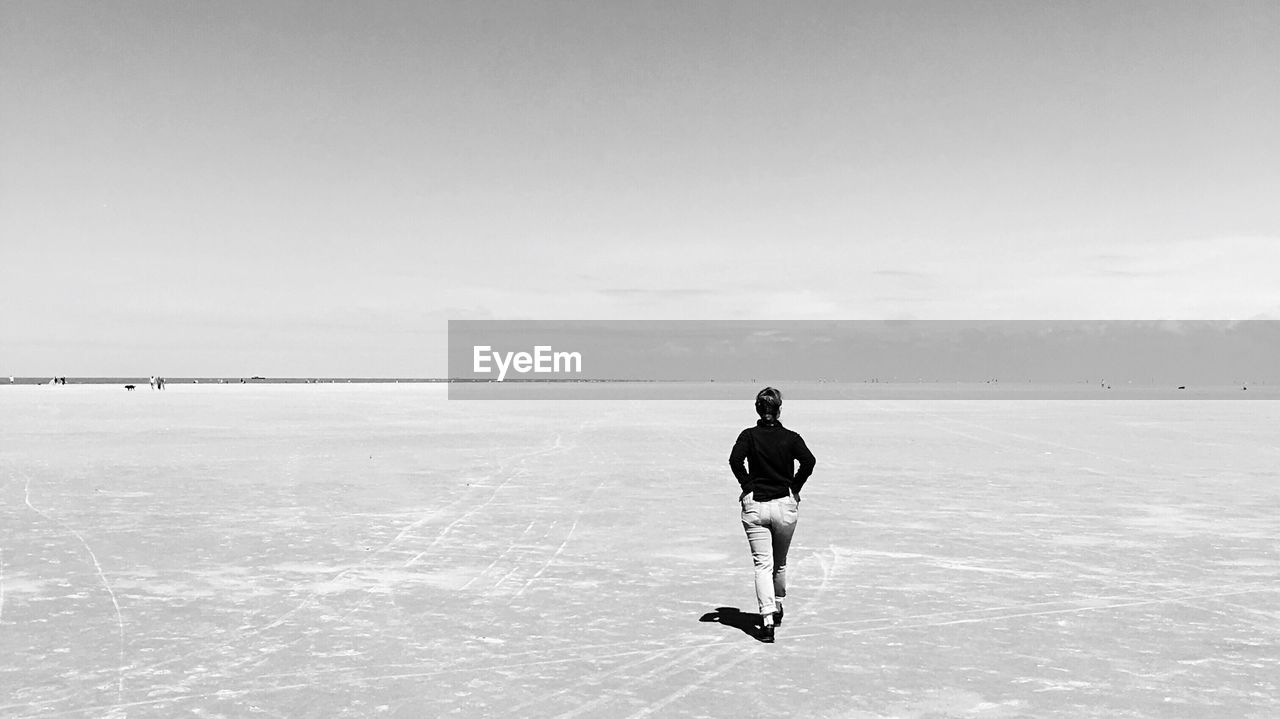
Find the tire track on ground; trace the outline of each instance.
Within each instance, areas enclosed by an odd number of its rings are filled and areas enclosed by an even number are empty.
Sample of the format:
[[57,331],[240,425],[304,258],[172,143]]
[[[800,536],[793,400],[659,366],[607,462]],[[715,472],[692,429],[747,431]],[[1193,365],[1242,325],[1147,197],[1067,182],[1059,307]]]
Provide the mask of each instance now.
[[[207,656],[237,645],[245,645],[269,630],[281,626],[290,617],[319,601],[323,592],[318,589],[305,596],[297,605],[262,626],[247,626],[267,612],[261,610],[248,617],[233,636],[217,644],[208,644],[178,656],[143,666],[129,667],[131,674],[149,673],[194,657]],[[434,509],[399,530],[396,535],[374,551],[367,553],[357,565],[343,569],[318,585],[329,584],[353,573],[369,569],[378,558],[412,537],[415,530],[468,500],[464,495],[444,507]],[[509,472],[508,467],[520,466],[533,457],[564,451],[561,434],[557,434],[550,447],[542,447],[517,455],[499,463],[499,467],[491,476],[510,475],[492,489],[485,506],[502,490],[520,475],[516,472]],[[257,666],[271,659],[270,654],[263,656],[244,651],[242,658],[222,667],[225,672],[235,671],[252,661]],[[371,595],[366,595],[357,606],[341,617],[346,619],[367,604]],[[293,645],[308,637],[300,635],[278,647],[282,649]],[[455,525],[456,520],[437,535],[436,542]],[[469,514],[480,510],[477,506]]]
[[630,715],[627,719],[637,719],[649,716],[695,691],[714,679],[732,670],[745,661],[754,658],[753,654],[747,653],[741,653],[738,657],[722,664],[718,669],[700,675],[680,689],[674,692],[643,709]]
[[[1262,586],[1239,585],[1232,590],[1178,597],[1165,597],[1029,612],[1012,610],[1067,603],[1071,600],[1035,603],[1006,607],[931,613],[901,617],[886,617],[806,625],[816,630],[788,635],[790,639],[797,639],[877,633],[888,631],[995,622],[1034,616],[1046,616],[1111,610],[1168,603],[1185,603],[1209,599],[1280,591],[1280,587],[1269,584]],[[471,666],[454,666],[426,671],[391,673],[357,677],[341,676],[326,680],[335,683],[365,683],[434,677],[467,672],[493,673],[501,670],[523,669],[584,661],[601,661],[618,658],[645,656],[650,657],[676,652],[687,652],[700,648],[741,648],[741,639],[725,639],[694,644],[620,651],[593,656],[582,656],[584,649],[615,649],[616,643],[542,651],[542,653],[571,652],[572,657],[534,658],[527,661]],[[224,690],[125,703],[119,706],[123,708],[189,701],[213,697],[226,698],[306,689],[316,686],[312,679],[304,682],[239,690]],[[111,708],[117,705],[102,705],[49,714],[40,712],[22,715],[18,718],[59,717]],[[1003,614],[989,616],[914,622],[921,619],[1004,610]],[[49,705],[52,701],[1,706],[0,709],[31,708]],[[315,672],[267,675],[261,678],[314,677]],[[866,624],[880,622],[878,626],[840,628],[853,624]],[[319,672],[350,674],[349,669],[343,668]]]
[[[456,519],[441,529],[424,549],[402,564],[400,569],[407,569],[413,566],[448,537],[455,527],[481,513],[515,480],[528,476],[526,466],[530,460],[570,452],[576,445],[564,444],[564,433],[557,433],[550,447],[544,447],[526,452],[500,465],[499,476],[504,473],[506,465],[515,467],[504,480],[494,486],[486,500],[473,506]],[[273,652],[263,655],[248,655],[223,667],[224,673],[250,674],[273,658]],[[364,595],[356,605],[341,615],[337,622],[345,627],[350,617],[365,608],[373,596],[373,588],[366,588]],[[257,632],[254,636],[279,626],[290,616],[302,609],[304,605],[299,605]],[[305,639],[307,635],[300,635],[277,646],[276,651],[290,647]],[[317,589],[304,604],[315,603],[321,593]],[[353,570],[347,570],[328,581],[335,581]],[[402,532],[388,546],[400,540],[407,532]],[[584,422],[573,434],[581,434],[586,423]],[[367,568],[366,562],[359,568]]]
[[[23,471],[25,479],[24,492],[25,505],[32,511],[49,522],[57,525],[75,537],[89,555],[97,577],[109,596],[114,610],[117,627],[118,643],[117,681],[116,686],[117,705],[123,704],[124,684],[126,672],[125,651],[126,646],[124,624],[122,614],[117,596],[106,576],[98,557],[82,534],[67,524],[36,507],[31,500],[31,476]],[[117,709],[111,708],[108,713],[115,713]]]

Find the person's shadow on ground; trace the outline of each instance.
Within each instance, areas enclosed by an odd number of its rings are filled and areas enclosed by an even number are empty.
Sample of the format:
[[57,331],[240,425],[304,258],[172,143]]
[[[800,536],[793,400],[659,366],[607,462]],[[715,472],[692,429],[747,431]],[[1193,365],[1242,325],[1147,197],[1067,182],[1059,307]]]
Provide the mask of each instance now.
[[754,639],[762,640],[761,632],[763,624],[761,615],[757,613],[745,613],[734,607],[718,607],[715,611],[704,614],[699,621],[709,623],[717,623],[738,629]]

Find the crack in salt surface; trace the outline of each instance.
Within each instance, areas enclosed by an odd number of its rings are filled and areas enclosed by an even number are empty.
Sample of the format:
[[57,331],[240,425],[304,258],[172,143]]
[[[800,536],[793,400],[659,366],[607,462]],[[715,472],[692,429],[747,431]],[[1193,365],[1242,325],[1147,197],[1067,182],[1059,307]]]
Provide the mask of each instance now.
[[126,671],[125,656],[125,639],[123,618],[117,597],[93,549],[80,533],[70,526],[34,506],[31,501],[31,476],[23,474],[26,478],[24,492],[26,506],[49,522],[56,524],[76,537],[91,558],[96,574],[110,597],[114,610],[117,623],[119,648],[118,653],[116,704],[111,708],[112,714],[123,706],[124,678]]

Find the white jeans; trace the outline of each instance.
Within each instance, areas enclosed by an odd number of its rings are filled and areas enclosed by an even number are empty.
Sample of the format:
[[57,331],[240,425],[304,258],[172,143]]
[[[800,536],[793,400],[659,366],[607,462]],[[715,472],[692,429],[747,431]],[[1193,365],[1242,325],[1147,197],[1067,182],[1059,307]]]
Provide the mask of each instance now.
[[798,502],[792,495],[764,502],[756,502],[748,491],[741,499],[742,510],[741,518],[749,543],[754,565],[755,587],[761,615],[776,613],[776,600],[786,596],[786,569],[787,555],[798,518]]

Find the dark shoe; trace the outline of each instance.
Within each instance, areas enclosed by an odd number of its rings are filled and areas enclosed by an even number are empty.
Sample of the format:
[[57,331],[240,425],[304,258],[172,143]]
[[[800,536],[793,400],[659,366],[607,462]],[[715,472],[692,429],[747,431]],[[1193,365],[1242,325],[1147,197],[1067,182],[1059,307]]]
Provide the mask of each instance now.
[[764,643],[775,643],[775,627],[771,625],[766,625],[761,628],[761,632],[759,638]]
[[774,626],[779,626],[783,623],[784,610],[782,605],[778,605],[778,609],[774,614]]

